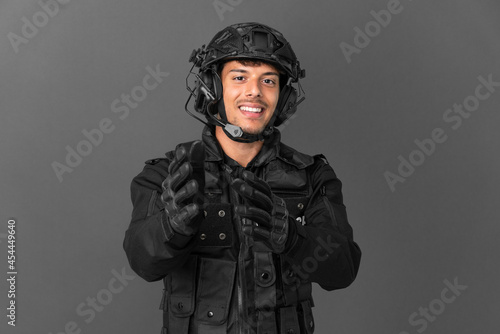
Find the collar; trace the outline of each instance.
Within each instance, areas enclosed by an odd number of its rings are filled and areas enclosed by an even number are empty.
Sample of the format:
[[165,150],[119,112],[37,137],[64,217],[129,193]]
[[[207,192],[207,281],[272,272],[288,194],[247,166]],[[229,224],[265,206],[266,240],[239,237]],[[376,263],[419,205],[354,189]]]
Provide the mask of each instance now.
[[[281,135],[278,129],[275,129],[270,138],[266,139],[260,151],[248,166],[251,167],[259,167],[267,164],[271,161],[276,159],[280,154],[280,147]],[[224,161],[224,153],[215,136],[215,126],[211,125],[206,125],[203,130],[202,135],[202,139],[205,145],[206,153],[206,161],[220,162]]]

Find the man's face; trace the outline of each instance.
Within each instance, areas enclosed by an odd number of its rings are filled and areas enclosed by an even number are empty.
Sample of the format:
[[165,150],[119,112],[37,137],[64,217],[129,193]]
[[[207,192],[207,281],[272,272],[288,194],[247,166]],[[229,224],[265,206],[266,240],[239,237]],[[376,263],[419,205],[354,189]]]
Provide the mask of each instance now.
[[258,134],[262,132],[270,120],[273,114],[277,104],[279,96],[279,72],[273,66],[263,63],[259,65],[250,64],[246,66],[236,60],[227,62],[224,66],[221,74],[221,78],[223,86],[223,97],[227,118],[230,123],[239,127],[245,132],[251,134]]

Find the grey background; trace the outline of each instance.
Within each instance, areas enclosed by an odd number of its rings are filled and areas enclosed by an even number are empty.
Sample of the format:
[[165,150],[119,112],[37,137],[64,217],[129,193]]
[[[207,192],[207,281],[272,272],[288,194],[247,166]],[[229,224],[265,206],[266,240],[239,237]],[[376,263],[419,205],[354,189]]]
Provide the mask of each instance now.
[[[342,41],[354,45],[355,27],[363,29],[373,18],[369,11],[386,9],[389,1],[280,1],[220,0],[230,8],[219,17],[212,1],[156,1],[150,0],[70,1],[15,52],[7,34],[22,35],[23,17],[33,22],[33,16],[42,9],[37,1],[8,0],[0,2],[0,88],[1,216],[0,239],[2,278],[7,274],[7,219],[14,217],[17,222],[17,327],[6,325],[7,287],[5,279],[1,279],[2,333],[62,333],[73,321],[82,333],[159,333],[161,322],[160,302],[161,284],[134,279],[90,320],[75,310],[89,298],[104,297],[114,270],[131,275],[121,244],[130,218],[129,184],[147,159],[158,157],[179,142],[198,138],[202,125],[182,111],[187,97],[184,82],[189,66],[187,59],[193,49],[207,43],[219,29],[239,21],[260,21],[283,31],[308,73],[302,84],[308,96],[294,119],[282,129],[284,142],[309,154],[324,153],[344,184],[344,196],[355,237],[364,252],[358,279],[348,289],[327,293],[315,286],[317,333],[416,333],[424,327],[410,324],[408,318],[421,307],[438,306],[447,279],[468,287],[427,325],[425,333],[497,333],[500,309],[498,256],[499,220],[499,88],[455,130],[442,119],[445,111],[474,93],[480,75],[500,82],[500,4],[493,0],[401,0],[402,9],[348,64],[339,46]],[[110,119],[114,128],[71,173],[65,173],[61,183],[50,165],[55,161],[65,163],[67,144],[73,148],[85,138],[81,131],[95,129],[104,118]],[[383,176],[386,171],[397,173],[400,155],[407,159],[417,147],[413,140],[429,138],[434,128],[442,128],[447,137],[403,183],[397,183],[392,192]],[[141,84],[149,66],[170,73],[124,120],[112,111],[111,103]]]

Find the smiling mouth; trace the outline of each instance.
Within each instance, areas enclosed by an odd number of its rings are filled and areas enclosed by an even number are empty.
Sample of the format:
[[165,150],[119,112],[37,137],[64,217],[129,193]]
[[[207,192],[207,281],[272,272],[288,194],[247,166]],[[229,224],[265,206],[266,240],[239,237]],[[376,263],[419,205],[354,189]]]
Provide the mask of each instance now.
[[246,106],[241,106],[238,108],[242,111],[254,113],[261,113],[263,110],[263,108],[254,108]]

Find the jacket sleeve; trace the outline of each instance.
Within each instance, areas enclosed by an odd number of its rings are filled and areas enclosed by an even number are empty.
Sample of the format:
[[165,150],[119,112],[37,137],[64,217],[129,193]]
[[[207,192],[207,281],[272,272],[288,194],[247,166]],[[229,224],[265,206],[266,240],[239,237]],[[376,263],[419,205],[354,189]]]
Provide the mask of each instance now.
[[153,160],[153,164],[147,164],[142,172],[134,178],[131,184],[131,196],[133,207],[131,223],[125,234],[123,246],[132,269],[141,277],[147,281],[155,281],[161,279],[171,271],[185,262],[194,246],[193,238],[175,234],[168,223],[161,197],[162,191],[162,182],[167,177],[168,159],[162,159],[158,162]]
[[305,225],[295,221],[291,222],[291,228],[296,229],[296,237],[289,251],[286,255],[286,259],[300,278],[317,283],[326,290],[333,290],[347,287],[353,282],[357,274],[360,263],[361,253],[359,246],[353,241],[353,231],[347,219],[346,208],[343,203],[342,184],[329,164],[316,156],[315,162],[310,168],[310,177],[313,192],[305,211]]

